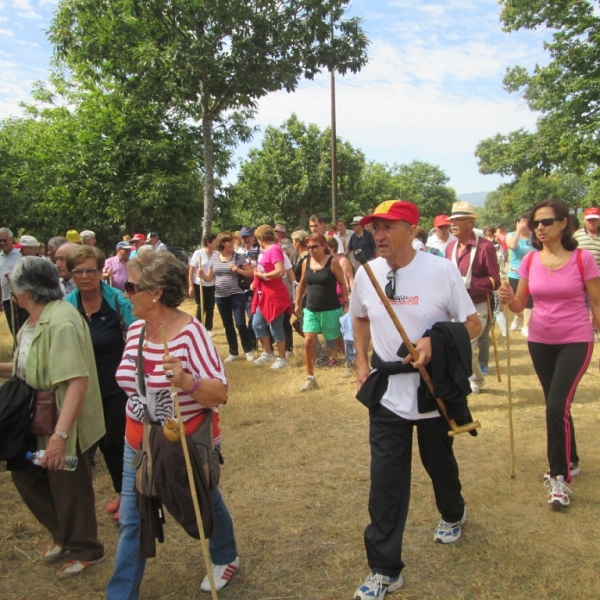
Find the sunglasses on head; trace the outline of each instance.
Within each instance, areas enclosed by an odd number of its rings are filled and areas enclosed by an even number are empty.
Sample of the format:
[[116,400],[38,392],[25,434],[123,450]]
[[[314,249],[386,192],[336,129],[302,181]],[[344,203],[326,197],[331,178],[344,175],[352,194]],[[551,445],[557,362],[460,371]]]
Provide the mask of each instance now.
[[550,226],[556,221],[562,220],[555,217],[551,218],[545,218],[537,220],[532,220],[531,224],[533,229],[537,229],[541,223],[544,227],[548,227]]
[[387,275],[388,282],[385,287],[385,293],[388,299],[395,300],[395,270],[390,270]]
[[137,286],[138,285],[130,281],[126,281],[124,284],[124,290],[129,296],[136,294],[141,291],[143,290]]

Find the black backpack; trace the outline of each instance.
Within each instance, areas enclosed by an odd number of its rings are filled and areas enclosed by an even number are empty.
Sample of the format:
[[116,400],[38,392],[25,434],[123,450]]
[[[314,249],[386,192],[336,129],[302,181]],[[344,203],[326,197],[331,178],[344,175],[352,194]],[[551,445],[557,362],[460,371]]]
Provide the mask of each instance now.
[[34,405],[34,390],[21,378],[13,376],[0,387],[0,461],[8,460],[19,457],[24,458],[26,450],[25,437],[33,415]]

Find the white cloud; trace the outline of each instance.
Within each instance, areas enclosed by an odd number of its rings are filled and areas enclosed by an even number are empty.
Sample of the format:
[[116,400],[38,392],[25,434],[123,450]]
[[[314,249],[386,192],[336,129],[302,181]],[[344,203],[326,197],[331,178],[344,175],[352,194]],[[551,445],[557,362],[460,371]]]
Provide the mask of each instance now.
[[30,19],[32,18],[37,19],[41,19],[43,16],[36,12],[35,11],[28,0],[12,0],[12,4],[18,15],[23,18]]
[[11,30],[4,29],[0,29],[0,35],[2,35],[10,37],[14,37],[14,32]]

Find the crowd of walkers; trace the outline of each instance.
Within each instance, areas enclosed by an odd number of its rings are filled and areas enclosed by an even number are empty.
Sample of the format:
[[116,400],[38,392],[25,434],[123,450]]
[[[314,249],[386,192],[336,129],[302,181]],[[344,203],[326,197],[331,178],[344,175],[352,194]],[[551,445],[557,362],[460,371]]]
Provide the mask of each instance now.
[[[25,504],[50,534],[52,540],[41,556],[43,563],[61,563],[55,573],[60,580],[79,575],[104,559],[104,546],[98,538],[92,470],[97,447],[102,452],[115,493],[105,510],[120,528],[114,570],[107,589],[108,600],[139,599],[146,559],[153,554],[147,537],[158,536],[148,503],[141,502],[136,469],[148,424],[164,426],[178,417],[187,436],[194,436],[208,423],[215,451],[222,451],[218,409],[227,402],[228,386],[225,364],[245,359],[258,368],[291,369],[294,354],[303,356],[306,374],[299,392],[318,391],[317,366],[330,376],[345,363],[344,377],[356,373],[360,398],[369,408],[372,448],[370,517],[364,536],[371,573],[355,593],[355,600],[378,600],[402,586],[401,540],[408,503],[412,427],[417,427],[421,457],[433,483],[441,519],[433,534],[436,542],[453,543],[459,539],[467,515],[445,419],[434,405],[420,397],[418,368],[429,364],[439,377],[439,341],[432,329],[442,324],[461,361],[460,398],[484,392],[489,358],[489,333],[504,304],[515,314],[510,328],[525,336],[546,403],[548,467],[543,477],[551,507],[569,507],[572,481],[581,471],[570,407],[578,384],[589,365],[600,322],[600,210],[591,207],[584,212],[584,227],[578,228],[562,203],[550,199],[519,216],[511,233],[500,227],[475,228],[477,213],[468,202],[455,202],[449,215],[436,215],[430,233],[418,231],[419,211],[411,202],[385,201],[370,215],[328,225],[320,214],[310,215],[308,228],[289,232],[282,222],[206,235],[186,265],[154,233],[129,235],[115,244],[115,255],[106,259],[91,231],[70,231],[41,245],[32,235],[21,235],[17,243],[8,227],[0,228],[0,276],[4,310],[14,341],[12,361],[0,364],[0,376],[27,383],[38,401],[50,393],[55,412],[49,432],[25,428],[2,442],[0,453]],[[206,592],[226,586],[240,566],[233,521],[216,481],[206,492],[213,520],[209,543],[212,570],[199,585]],[[420,359],[400,358],[404,341],[384,310],[386,304],[409,329]],[[224,331],[228,353],[221,358],[213,342],[216,306]],[[179,308],[186,298],[193,298],[197,306],[194,318]],[[361,269],[354,253],[358,249],[373,268]],[[376,295],[373,279],[385,290],[386,302]],[[390,480],[392,474],[407,487],[403,492]],[[37,452],[35,463],[25,457]]]

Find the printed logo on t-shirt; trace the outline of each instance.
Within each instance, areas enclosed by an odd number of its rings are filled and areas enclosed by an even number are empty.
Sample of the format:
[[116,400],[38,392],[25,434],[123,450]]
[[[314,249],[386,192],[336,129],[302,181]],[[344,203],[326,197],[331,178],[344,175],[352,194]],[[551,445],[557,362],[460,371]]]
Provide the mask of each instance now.
[[419,305],[419,295],[410,296],[401,294],[401,295],[395,296],[393,300],[389,300],[391,304],[402,305],[406,306],[407,305]]

